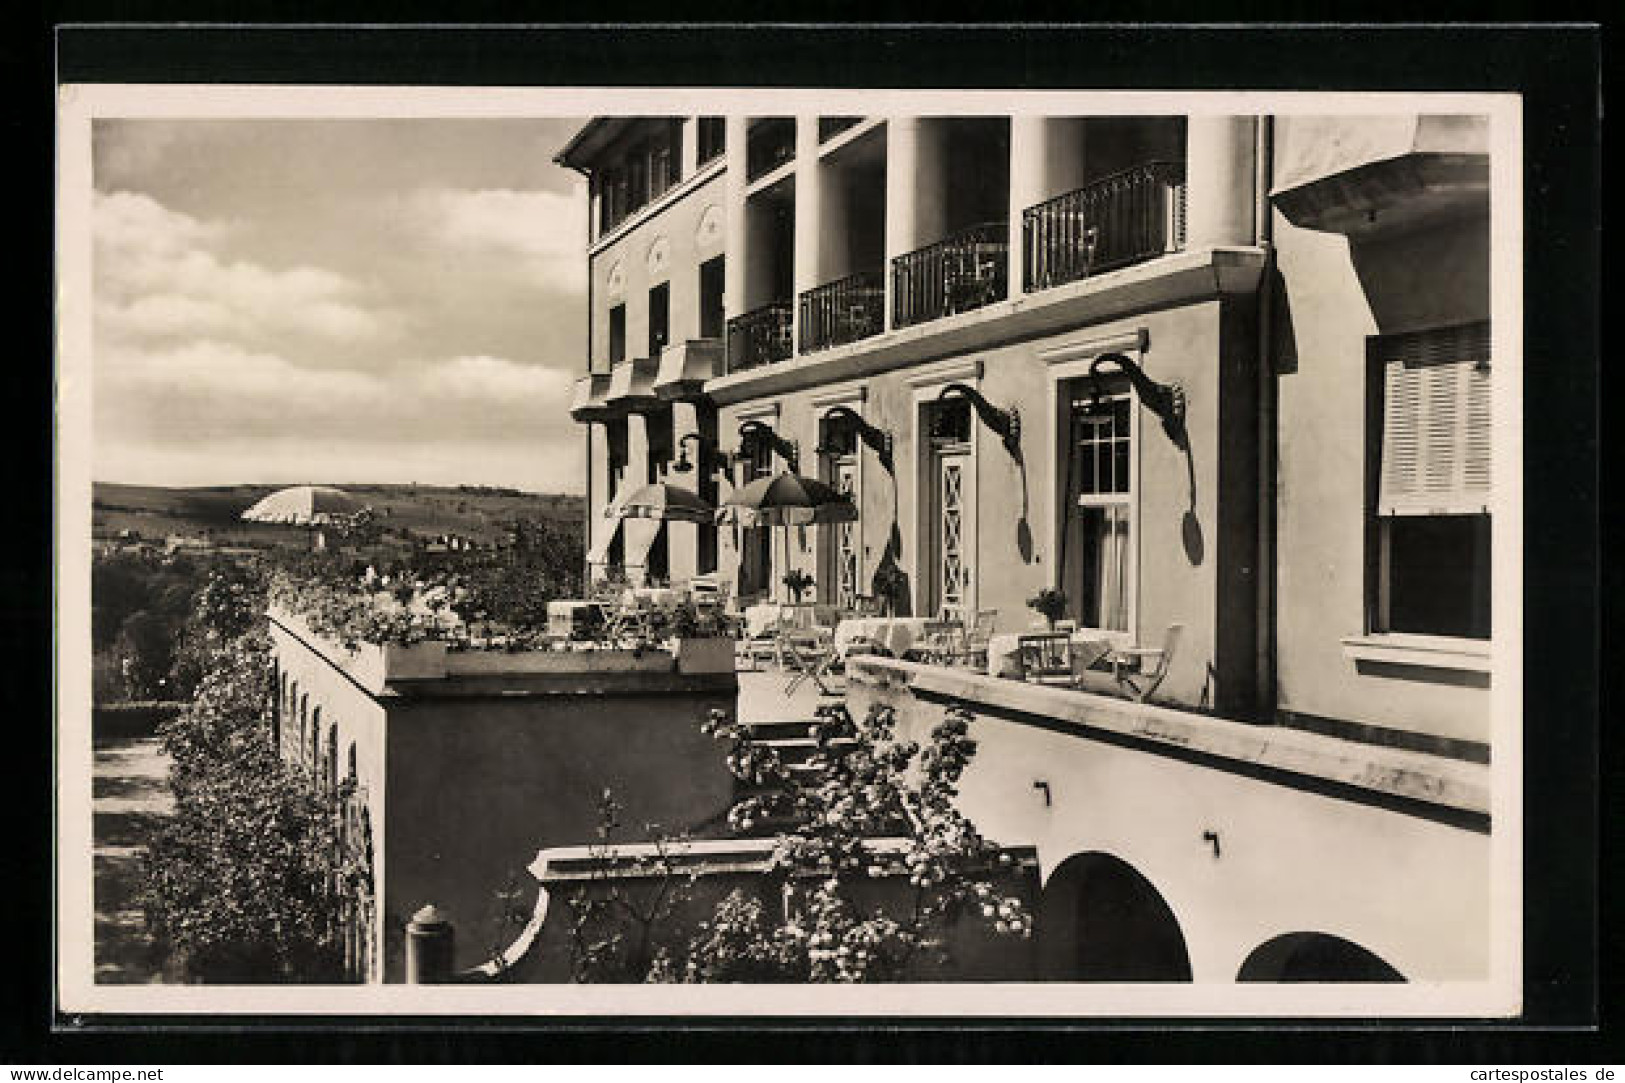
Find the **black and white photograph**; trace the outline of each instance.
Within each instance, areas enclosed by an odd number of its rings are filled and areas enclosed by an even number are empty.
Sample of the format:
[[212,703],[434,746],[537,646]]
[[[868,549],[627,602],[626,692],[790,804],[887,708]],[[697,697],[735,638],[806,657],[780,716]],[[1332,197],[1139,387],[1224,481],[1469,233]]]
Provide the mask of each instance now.
[[1523,963],[1523,115],[1517,94],[1439,92],[225,86],[63,85],[59,95],[57,981],[63,1010],[86,1013],[411,1015],[1512,1018],[1521,1012]]

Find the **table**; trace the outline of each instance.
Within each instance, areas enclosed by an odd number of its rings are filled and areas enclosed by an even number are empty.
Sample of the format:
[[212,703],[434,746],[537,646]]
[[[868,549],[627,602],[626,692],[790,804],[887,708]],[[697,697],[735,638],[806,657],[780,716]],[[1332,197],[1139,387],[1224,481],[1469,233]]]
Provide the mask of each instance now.
[[[1023,636],[1046,634],[1037,629],[1024,632],[995,634],[989,638],[987,661],[987,673],[992,676],[1023,679],[1025,675],[1021,661],[1020,640]],[[1065,647],[1075,676],[1079,667],[1078,662],[1083,662],[1082,669],[1092,665],[1111,652],[1111,644],[1096,632],[1077,632],[1066,636]]]
[[671,608],[684,598],[683,592],[675,588],[667,587],[645,587],[628,588],[622,595],[622,605],[626,608]]
[[568,637],[578,633],[585,633],[604,622],[601,603],[583,599],[557,599],[547,602],[548,631],[550,635]]
[[878,644],[894,657],[901,657],[926,635],[926,626],[934,622],[928,617],[859,617],[843,619],[837,626],[834,635],[835,648],[840,657],[845,658],[852,644],[860,639]]
[[795,604],[772,602],[765,602],[746,607],[743,612],[746,638],[757,638],[773,634],[780,628],[781,618],[787,615],[792,629],[807,629],[817,624],[834,625],[838,619],[839,610],[833,606],[810,603]]

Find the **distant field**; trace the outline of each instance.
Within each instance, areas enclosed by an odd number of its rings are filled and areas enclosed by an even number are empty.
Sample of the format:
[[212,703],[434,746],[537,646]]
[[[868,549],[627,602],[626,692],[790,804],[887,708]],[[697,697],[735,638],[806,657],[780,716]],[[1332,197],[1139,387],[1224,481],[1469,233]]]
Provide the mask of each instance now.
[[[281,485],[244,485],[176,489],[98,482],[93,487],[93,534],[106,538],[131,529],[147,539],[160,540],[172,534],[209,537],[215,544],[268,546],[304,543],[304,534],[294,527],[241,522],[240,513]],[[453,533],[482,542],[495,542],[502,534],[501,523],[515,518],[580,523],[583,510],[580,496],[535,494],[496,488],[395,485],[340,485],[376,511],[384,528],[428,536]]]

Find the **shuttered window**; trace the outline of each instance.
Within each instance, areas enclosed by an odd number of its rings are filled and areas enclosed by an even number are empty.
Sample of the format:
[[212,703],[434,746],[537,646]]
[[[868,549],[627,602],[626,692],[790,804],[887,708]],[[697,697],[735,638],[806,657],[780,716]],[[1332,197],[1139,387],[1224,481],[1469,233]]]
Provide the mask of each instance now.
[[1488,511],[1490,499],[1490,379],[1489,326],[1488,322],[1371,339],[1373,358],[1383,369],[1383,430],[1378,515],[1480,514]]
[[1370,339],[1370,358],[1380,374],[1380,457],[1375,527],[1376,557],[1371,631],[1481,638],[1490,636],[1491,561],[1490,470],[1490,374],[1489,323],[1482,322]]

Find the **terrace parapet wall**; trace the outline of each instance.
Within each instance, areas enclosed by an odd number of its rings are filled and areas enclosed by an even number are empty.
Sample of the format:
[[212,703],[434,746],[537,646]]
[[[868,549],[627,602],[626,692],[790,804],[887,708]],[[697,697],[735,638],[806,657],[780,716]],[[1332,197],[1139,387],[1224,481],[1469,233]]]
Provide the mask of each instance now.
[[[646,692],[737,688],[732,647],[727,641],[686,640],[670,648],[606,648],[554,650],[543,649],[459,648],[446,641],[427,640],[412,644],[362,643],[352,649],[314,630],[301,616],[275,606],[267,614],[273,623],[317,653],[372,696],[489,694],[493,692],[574,693],[627,691]],[[723,652],[714,648],[716,641],[729,648]]]

